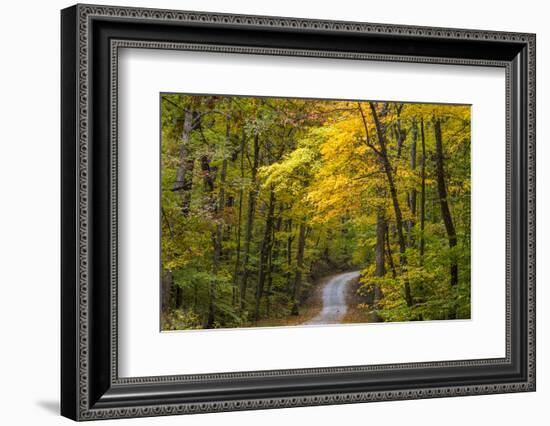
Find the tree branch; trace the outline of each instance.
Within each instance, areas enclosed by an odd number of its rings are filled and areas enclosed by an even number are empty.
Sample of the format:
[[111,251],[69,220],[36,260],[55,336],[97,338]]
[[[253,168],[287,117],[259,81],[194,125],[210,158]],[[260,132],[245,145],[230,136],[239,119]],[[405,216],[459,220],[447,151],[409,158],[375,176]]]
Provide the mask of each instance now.
[[381,156],[381,152],[371,143],[368,127],[368,123],[367,123],[365,114],[364,113],[361,105],[359,101],[357,104],[363,123],[366,135],[366,140],[364,141],[366,145],[370,148],[379,156]]

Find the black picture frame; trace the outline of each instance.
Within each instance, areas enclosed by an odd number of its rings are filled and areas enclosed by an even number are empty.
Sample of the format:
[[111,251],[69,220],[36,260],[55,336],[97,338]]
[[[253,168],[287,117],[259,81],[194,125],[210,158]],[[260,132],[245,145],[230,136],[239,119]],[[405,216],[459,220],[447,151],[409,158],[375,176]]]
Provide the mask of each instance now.
[[[62,234],[61,331],[61,414],[75,420],[83,420],[286,407],[528,391],[535,391],[535,34],[359,23],[88,5],[76,5],[61,11],[62,90],[61,145]],[[319,369],[283,370],[184,376],[119,378],[117,371],[117,294],[116,271],[117,242],[116,193],[116,50],[123,46],[165,49],[190,48],[233,52],[413,62],[493,66],[506,68],[507,148],[506,183],[506,275],[507,297],[506,354],[505,358],[368,366],[329,366]]]

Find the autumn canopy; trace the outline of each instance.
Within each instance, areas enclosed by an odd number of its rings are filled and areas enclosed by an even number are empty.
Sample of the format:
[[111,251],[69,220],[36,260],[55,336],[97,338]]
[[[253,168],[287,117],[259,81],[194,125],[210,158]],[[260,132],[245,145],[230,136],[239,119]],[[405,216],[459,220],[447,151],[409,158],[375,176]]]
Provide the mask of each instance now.
[[161,95],[162,142],[162,192],[161,213],[162,245],[162,329],[181,329],[287,325],[304,323],[315,311],[315,295],[325,276],[346,271],[360,271],[359,280],[351,283],[347,299],[352,311],[342,322],[398,321],[470,318],[470,106],[460,105],[420,104],[391,102],[349,101],[165,94]]

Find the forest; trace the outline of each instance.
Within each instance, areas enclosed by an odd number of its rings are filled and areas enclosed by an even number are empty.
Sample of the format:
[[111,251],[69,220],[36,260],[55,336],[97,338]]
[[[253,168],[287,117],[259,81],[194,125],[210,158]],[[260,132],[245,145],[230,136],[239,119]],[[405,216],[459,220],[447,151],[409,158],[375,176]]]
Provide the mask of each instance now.
[[160,95],[161,121],[161,330],[177,330],[299,325],[319,314],[325,295],[319,296],[329,276],[356,271],[346,290],[347,313],[338,322],[378,322],[470,319],[470,105],[461,105],[366,101],[167,94]]

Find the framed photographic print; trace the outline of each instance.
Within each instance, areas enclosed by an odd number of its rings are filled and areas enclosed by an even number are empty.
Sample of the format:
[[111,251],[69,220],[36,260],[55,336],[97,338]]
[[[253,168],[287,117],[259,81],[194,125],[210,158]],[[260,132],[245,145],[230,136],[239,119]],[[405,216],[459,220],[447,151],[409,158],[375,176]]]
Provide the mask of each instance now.
[[529,34],[84,5],[62,10],[62,414],[74,420],[84,420],[530,391],[535,391],[535,35]]

